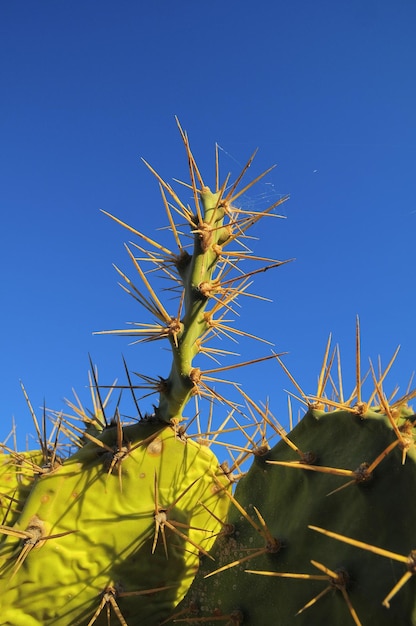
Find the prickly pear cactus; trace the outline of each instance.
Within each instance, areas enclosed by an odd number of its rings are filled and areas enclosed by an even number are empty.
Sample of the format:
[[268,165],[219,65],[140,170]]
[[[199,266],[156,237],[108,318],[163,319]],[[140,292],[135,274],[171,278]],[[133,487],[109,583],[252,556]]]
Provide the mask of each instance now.
[[[77,397],[69,415],[50,412],[54,436],[46,437],[46,413],[41,428],[29,402],[40,446],[38,451],[18,452],[3,444],[0,460],[0,503],[3,511],[0,529],[0,621],[7,626],[159,626],[176,623],[239,626],[349,626],[416,626],[416,483],[415,416],[409,404],[416,393],[408,393],[399,400],[388,399],[382,387],[395,356],[383,372],[368,372],[375,385],[364,402],[358,322],[356,334],[356,386],[349,399],[344,399],[339,353],[328,342],[315,396],[306,395],[276,354],[225,365],[217,361],[236,355],[215,343],[215,339],[258,338],[232,325],[237,300],[248,295],[253,275],[280,265],[284,262],[252,254],[246,232],[285,200],[284,196],[263,211],[241,209],[235,204],[267,171],[244,186],[240,183],[253,160],[252,156],[234,182],[220,181],[217,149],[214,191],[205,184],[191,152],[187,136],[178,124],[188,160],[193,207],[183,203],[173,187],[148,166],[157,178],[175,250],[111,216],[139,240],[126,249],[139,278],[139,287],[119,268],[124,288],[152,318],[111,333],[132,337],[135,343],[163,340],[170,344],[172,359],[170,373],[153,377],[125,369],[126,384],[99,385],[95,367],[90,372],[93,411],[85,409]],[[224,372],[274,358],[288,375],[307,409],[301,421],[287,433],[271,413],[269,404],[257,404],[241,386],[224,377]],[[152,415],[142,415],[137,394],[158,394]],[[162,301],[163,290],[153,284],[155,274],[171,281],[168,305]],[[231,457],[220,465],[210,446],[219,442]],[[111,419],[107,417],[111,393],[121,393]],[[183,243],[184,223],[188,227],[194,244]],[[218,388],[223,381],[232,394],[223,395]],[[246,261],[260,262],[262,266],[247,270]],[[202,369],[204,356],[210,358],[210,369]],[[244,465],[251,456],[253,464],[246,475]],[[271,450],[269,440],[277,435],[280,440]],[[124,409],[125,393],[130,399],[130,411]],[[185,415],[194,400],[193,419]],[[172,312],[171,293],[179,295]]]
[[[341,384],[334,400],[325,396],[322,383],[324,379],[333,381],[325,364],[322,370],[317,395],[311,400],[297,387],[309,407],[305,416],[288,435],[275,425],[282,438],[274,448],[256,456],[250,470],[237,486],[227,522],[212,551],[216,562],[206,560],[185,600],[175,613],[183,622],[213,626],[219,622],[232,625],[319,626],[323,624],[369,626],[414,626],[416,622],[416,483],[415,416],[407,403],[415,393],[390,403],[385,398],[382,387],[384,374],[374,378],[374,388],[369,404],[362,401],[360,376],[354,394],[349,400],[343,401]],[[263,419],[270,421],[270,416],[263,412]]]
[[[281,261],[252,256],[246,246],[237,247],[248,229],[284,201],[284,197],[264,211],[240,211],[233,203],[267,172],[242,188],[237,188],[251,163],[253,156],[231,186],[228,178],[220,185],[217,150],[215,191],[205,185],[192,154],[187,136],[179,126],[189,165],[194,210],[182,202],[172,187],[151,168],[159,182],[168,222],[177,248],[175,252],[117,219],[112,218],[139,237],[139,244],[126,248],[141,282],[139,288],[119,269],[126,290],[152,317],[151,322],[136,323],[130,330],[110,331],[142,341],[168,340],[173,355],[169,376],[139,375],[140,383],[132,383],[133,374],[126,369],[127,384],[110,386],[110,390],[128,391],[137,414],[122,420],[122,396],[110,421],[106,416],[106,404],[94,368],[90,376],[94,407],[92,412],[70,402],[74,416],[50,413],[56,435],[52,444],[46,436],[46,419],[41,430],[29,402],[41,448],[38,452],[20,453],[8,450],[0,470],[0,497],[4,512],[0,533],[0,622],[9,626],[88,626],[110,624],[158,626],[184,596],[197,571],[201,555],[210,560],[208,552],[225,521],[229,503],[231,469],[219,463],[209,446],[221,429],[212,425],[214,402],[230,408],[229,421],[237,405],[229,402],[211,385],[223,367],[202,371],[194,361],[197,355],[215,360],[230,353],[207,342],[218,337],[250,335],[233,327],[226,318],[238,297],[245,294],[253,273],[281,265]],[[143,255],[155,272],[171,279],[179,296],[173,312],[169,311],[142,267]],[[152,415],[141,415],[136,392],[141,389],[160,395]],[[192,398],[196,400],[196,442],[190,437],[184,409]],[[249,259],[268,263],[263,269],[246,272],[239,269],[240,262]],[[187,224],[193,238],[193,248],[181,243],[183,223]],[[202,400],[209,406],[204,429],[201,414]],[[67,455],[63,444],[77,448],[75,452]],[[235,251],[225,248],[235,243]],[[249,365],[248,361],[231,366]]]

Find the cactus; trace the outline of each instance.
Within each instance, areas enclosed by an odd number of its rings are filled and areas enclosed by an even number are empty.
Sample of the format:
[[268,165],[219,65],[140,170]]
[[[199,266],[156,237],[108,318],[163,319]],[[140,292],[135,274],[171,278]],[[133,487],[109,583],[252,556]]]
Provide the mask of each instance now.
[[[212,551],[215,562],[205,560],[185,600],[175,614],[178,622],[209,625],[221,623],[257,626],[262,624],[311,626],[315,625],[410,626],[416,625],[416,533],[414,523],[416,516],[416,482],[415,415],[408,405],[415,392],[389,402],[384,394],[382,383],[389,368],[378,376],[371,370],[375,388],[366,403],[362,398],[362,381],[360,373],[359,326],[357,326],[357,384],[349,399],[343,399],[342,380],[337,390],[327,361],[327,349],[316,395],[309,398],[289,374],[307,406],[306,414],[288,435],[274,422],[281,439],[274,448],[256,456],[252,467],[236,488],[227,522]],[[272,416],[250,401],[260,417],[273,425]],[[323,387],[329,381],[332,394],[327,396]]]
[[[228,175],[221,184],[216,150],[214,192],[204,183],[184,130],[178,125],[188,161],[193,208],[184,203],[174,189],[147,163],[159,183],[163,204],[177,251],[106,213],[139,239],[126,249],[140,280],[140,288],[118,267],[124,289],[152,316],[151,321],[135,323],[126,329],[99,332],[131,337],[136,342],[168,341],[173,359],[169,374],[155,378],[125,369],[126,384],[100,385],[96,369],[91,366],[90,381],[93,408],[91,412],[78,401],[69,403],[70,414],[50,413],[55,429],[47,438],[45,411],[41,428],[28,399],[41,449],[18,453],[3,443],[0,470],[0,500],[4,516],[0,528],[0,595],[1,623],[12,626],[88,626],[110,624],[158,626],[174,623],[239,626],[344,625],[416,626],[415,447],[415,416],[409,404],[416,393],[408,392],[401,399],[388,398],[382,386],[396,355],[382,372],[369,368],[374,387],[365,400],[361,365],[359,324],[357,320],[355,389],[345,398],[338,350],[326,349],[315,395],[306,395],[277,353],[201,370],[200,359],[220,360],[233,354],[211,342],[218,338],[258,338],[230,323],[238,299],[247,295],[252,276],[287,262],[254,255],[243,241],[249,229],[287,199],[283,197],[263,211],[239,209],[235,202],[270,170],[241,185],[254,154],[232,184]],[[272,414],[268,403],[258,403],[239,385],[223,378],[224,372],[268,359],[277,361],[289,377],[307,410],[299,423],[287,432]],[[171,280],[178,297],[173,314],[153,282],[155,273]],[[152,414],[142,416],[136,392],[159,395]],[[224,446],[232,463],[219,463],[212,449],[216,442]],[[191,250],[183,244],[183,222],[194,238]],[[110,395],[120,392],[112,418],[107,417]],[[223,395],[216,386],[223,381],[232,392]],[[243,265],[250,260],[263,264],[247,271]],[[227,441],[236,431],[244,444]],[[242,472],[248,457],[253,461],[247,473]],[[129,409],[124,409],[126,391],[130,398]],[[186,415],[194,400],[193,419]],[[271,449],[272,436],[280,439]]]
[[[53,442],[46,435],[46,418],[41,429],[28,399],[41,449],[19,454],[3,444],[4,460],[0,474],[1,504],[7,507],[0,530],[0,604],[2,623],[12,626],[88,626],[113,623],[157,625],[164,620],[185,594],[197,570],[201,554],[209,558],[209,550],[226,517],[231,480],[229,467],[220,464],[208,444],[219,434],[211,429],[213,402],[225,403],[233,411],[236,407],[210,385],[220,367],[203,371],[193,361],[198,354],[216,360],[228,351],[206,344],[219,335],[250,335],[228,325],[225,319],[239,295],[245,295],[252,272],[243,273],[238,266],[246,257],[267,262],[266,268],[279,266],[283,262],[251,256],[246,247],[227,252],[226,246],[240,241],[250,227],[284,201],[284,197],[263,212],[242,212],[232,204],[267,172],[242,188],[237,188],[252,161],[253,156],[230,187],[228,178],[220,185],[217,149],[215,191],[211,191],[204,183],[189,146],[187,135],[178,124],[188,159],[195,210],[184,204],[171,186],[149,166],[159,182],[169,225],[178,248],[176,253],[117,219],[112,218],[153,248],[148,250],[134,244],[159,273],[169,277],[180,292],[174,314],[169,313],[131,248],[125,247],[144,287],[137,287],[118,267],[126,289],[153,318],[152,322],[138,323],[128,330],[103,331],[132,336],[138,341],[168,340],[172,354],[172,366],[168,377],[140,375],[142,384],[132,384],[132,373],[126,368],[127,384],[110,386],[110,390],[121,389],[121,396],[111,421],[106,418],[106,405],[94,366],[90,375],[94,407],[92,412],[72,402],[73,416],[51,413],[56,436]],[[142,416],[136,394],[141,387],[160,396],[152,414]],[[191,399],[197,400],[197,442],[189,435],[184,410]],[[189,252],[181,242],[180,228],[174,220],[177,213],[193,234],[193,249]],[[130,390],[136,417],[121,419],[124,389]],[[208,400],[207,433],[201,431],[200,402]],[[76,449],[68,454],[62,453],[62,437]]]

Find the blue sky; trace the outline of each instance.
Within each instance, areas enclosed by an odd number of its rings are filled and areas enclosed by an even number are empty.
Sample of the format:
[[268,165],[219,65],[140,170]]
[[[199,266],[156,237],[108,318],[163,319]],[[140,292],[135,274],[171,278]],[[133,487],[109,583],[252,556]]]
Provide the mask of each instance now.
[[[6,436],[15,417],[20,440],[33,427],[19,384],[22,379],[38,416],[43,403],[59,411],[73,388],[86,399],[90,353],[104,384],[123,378],[122,353],[132,369],[151,376],[167,374],[171,365],[164,345],[130,346],[125,338],[92,335],[93,331],[124,327],[126,321],[149,321],[121,289],[112,262],[134,275],[122,245],[130,236],[99,211],[104,208],[152,237],[165,219],[156,182],[139,159],[144,156],[166,179],[185,177],[186,164],[174,118],[176,114],[189,135],[204,178],[213,184],[215,142],[219,143],[223,171],[236,174],[255,148],[260,148],[250,173],[254,176],[276,162],[277,168],[242,200],[246,207],[261,208],[288,193],[291,198],[282,209],[287,219],[264,222],[255,232],[254,252],[281,259],[296,257],[295,262],[258,277],[257,292],[273,300],[272,304],[245,300],[238,326],[271,339],[278,352],[290,352],[284,360],[308,393],[313,393],[328,333],[341,348],[346,388],[354,386],[354,334],[356,314],[361,319],[363,369],[380,354],[385,365],[399,343],[402,347],[390,378],[392,389],[397,383],[403,392],[415,367],[415,310],[416,126],[416,5],[412,0],[285,1],[247,3],[223,0],[140,3],[135,1],[19,1],[0,4],[0,180],[2,305],[0,375],[2,400],[0,437]],[[235,374],[257,402],[269,396],[273,412],[284,423],[286,379],[275,362]],[[245,342],[238,347],[242,361],[269,353],[269,347]],[[150,399],[142,401],[143,412],[152,408]]]

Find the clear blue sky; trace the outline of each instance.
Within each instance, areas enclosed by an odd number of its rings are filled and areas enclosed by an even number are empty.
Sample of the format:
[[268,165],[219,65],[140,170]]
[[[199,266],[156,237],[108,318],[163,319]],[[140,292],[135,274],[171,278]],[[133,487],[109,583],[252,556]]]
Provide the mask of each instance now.
[[[361,316],[363,368],[380,353],[385,364],[399,343],[403,346],[390,380],[404,391],[415,364],[416,94],[416,5],[413,0],[279,1],[245,2],[230,0],[160,2],[22,0],[0,4],[0,100],[1,322],[0,327],[1,437],[7,436],[14,415],[21,436],[32,426],[18,380],[22,379],[38,414],[45,398],[47,407],[61,410],[73,387],[86,399],[88,352],[98,366],[102,383],[123,377],[122,352],[132,369],[152,376],[168,374],[170,357],[162,345],[130,346],[125,338],[92,335],[95,330],[124,327],[126,321],[150,321],[118,286],[113,261],[133,276],[123,245],[129,235],[99,212],[101,207],[152,236],[165,222],[156,182],[139,159],[143,155],[166,179],[185,176],[184,154],[174,120],[176,114],[187,131],[204,176],[212,182],[214,143],[220,144],[223,170],[235,173],[255,148],[259,148],[252,176],[274,163],[279,165],[243,202],[260,207],[286,193],[292,197],[283,210],[287,220],[271,220],[255,231],[262,241],[254,245],[255,252],[282,259],[296,257],[295,262],[259,277],[256,290],[274,303],[245,302],[239,325],[274,341],[276,351],[289,351],[286,361],[307,392],[313,393],[328,332],[341,347],[347,389],[354,384],[353,364],[355,316]],[[272,411],[284,422],[286,380],[276,363],[268,363],[235,375],[258,402],[270,396]],[[266,345],[240,345],[243,360],[270,353]],[[151,400],[144,400],[142,410],[151,409]]]

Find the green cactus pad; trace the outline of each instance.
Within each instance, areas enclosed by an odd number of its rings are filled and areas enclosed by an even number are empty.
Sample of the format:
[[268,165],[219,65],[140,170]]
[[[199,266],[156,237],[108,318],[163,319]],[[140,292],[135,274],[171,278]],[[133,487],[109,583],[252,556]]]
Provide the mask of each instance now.
[[[104,610],[92,623],[106,623],[106,597],[112,611],[111,595],[127,624],[157,624],[183,596],[198,569],[200,551],[208,551],[227,511],[228,501],[219,485],[228,483],[210,450],[180,437],[172,427],[144,421],[123,428],[123,448],[116,457],[95,442],[90,442],[51,473],[37,478],[18,523],[7,529],[0,546],[0,602],[2,623],[12,626],[57,626],[88,625],[101,603]],[[108,428],[98,439],[117,453],[117,428]]]
[[[235,530],[218,538],[212,553],[216,560],[214,564],[206,560],[179,611],[191,606],[195,622],[215,626],[222,615],[229,624],[288,626],[347,626],[355,623],[364,626],[416,626],[416,582],[414,557],[405,562],[416,546],[416,497],[416,457],[412,411],[406,409],[393,421],[403,439],[401,444],[388,416],[375,410],[361,415],[345,410],[326,412],[310,410],[289,436],[299,453],[282,440],[268,453],[256,459],[248,474],[238,484],[234,497],[247,514],[232,505],[228,522]],[[361,545],[352,545],[339,537],[327,536],[326,531],[389,551],[403,560],[398,560],[392,555],[372,552]],[[390,609],[382,604],[400,580],[404,583],[387,603]],[[236,565],[205,578],[208,573],[237,561]],[[340,469],[346,472],[316,471],[323,467]],[[309,470],[298,466],[315,458]],[[246,516],[250,517],[262,532],[257,532]],[[290,466],[273,464],[269,461],[290,462]],[[268,529],[265,533],[256,508]],[[313,604],[301,611],[315,597]]]

